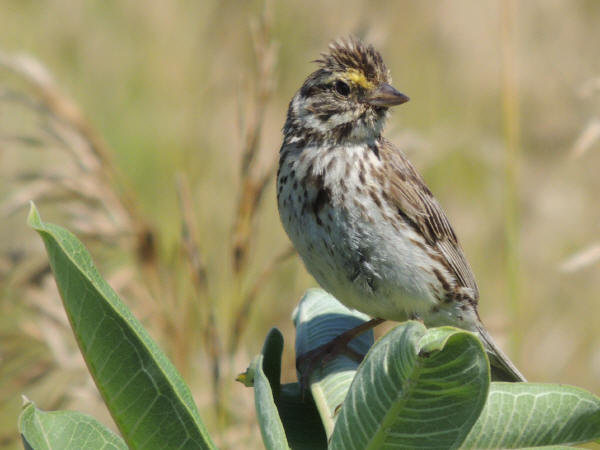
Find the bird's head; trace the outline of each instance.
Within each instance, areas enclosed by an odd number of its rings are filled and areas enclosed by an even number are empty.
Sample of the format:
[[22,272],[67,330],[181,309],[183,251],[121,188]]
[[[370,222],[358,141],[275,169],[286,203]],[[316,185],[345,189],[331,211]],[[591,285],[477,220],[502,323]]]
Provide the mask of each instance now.
[[310,75],[291,101],[284,131],[287,136],[304,134],[316,138],[336,141],[366,140],[378,137],[384,125],[388,108],[406,102],[409,98],[392,87],[390,74],[379,52],[370,45],[366,45],[355,38],[336,40],[329,47],[329,52],[323,53],[317,61],[319,68]]

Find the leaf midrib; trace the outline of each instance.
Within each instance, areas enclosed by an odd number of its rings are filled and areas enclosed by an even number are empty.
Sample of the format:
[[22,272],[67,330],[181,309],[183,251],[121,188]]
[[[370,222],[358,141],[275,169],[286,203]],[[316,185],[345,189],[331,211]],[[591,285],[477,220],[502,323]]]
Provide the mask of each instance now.
[[384,416],[377,431],[369,442],[366,450],[376,450],[380,448],[384,442],[387,434],[385,430],[392,424],[397,416],[398,411],[402,409],[407,403],[409,397],[409,394],[413,392],[414,386],[418,385],[422,370],[423,361],[417,353],[416,361],[412,372],[415,376],[411,376],[403,383],[403,387],[399,391],[400,395],[396,395],[396,400],[391,404],[394,405]]

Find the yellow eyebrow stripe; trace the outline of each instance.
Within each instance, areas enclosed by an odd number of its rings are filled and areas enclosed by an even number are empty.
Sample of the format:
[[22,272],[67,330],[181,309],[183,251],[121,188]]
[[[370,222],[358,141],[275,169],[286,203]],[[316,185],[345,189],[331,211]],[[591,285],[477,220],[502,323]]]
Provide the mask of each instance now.
[[352,82],[366,89],[372,89],[375,84],[368,80],[363,73],[355,69],[348,69],[345,74],[347,79]]

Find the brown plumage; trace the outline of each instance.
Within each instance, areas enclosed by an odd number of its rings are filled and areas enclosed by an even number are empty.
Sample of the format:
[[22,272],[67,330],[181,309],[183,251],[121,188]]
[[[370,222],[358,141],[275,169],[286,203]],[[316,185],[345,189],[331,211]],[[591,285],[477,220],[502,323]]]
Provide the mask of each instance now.
[[457,288],[465,287],[471,290],[470,301],[477,303],[479,295],[478,288],[471,267],[467,261],[454,231],[441,207],[421,177],[416,171],[408,159],[390,141],[381,138],[381,157],[384,161],[385,172],[381,174],[380,182],[385,185],[389,185],[388,191],[391,204],[396,207],[400,216],[424,238],[429,248],[435,249],[457,280]]
[[475,279],[450,222],[424,181],[401,151],[381,135],[389,107],[406,102],[408,98],[392,87],[390,74],[379,52],[355,39],[345,39],[330,44],[330,51],[317,60],[319,68],[308,77],[290,103],[279,160],[277,198],[282,223],[309,271],[322,287],[346,305],[378,318],[393,320],[420,319],[428,326],[451,325],[467,329],[478,335],[489,355],[493,373],[497,379],[520,381],[525,379],[505,355],[498,349],[480,321],[477,310],[479,294]]

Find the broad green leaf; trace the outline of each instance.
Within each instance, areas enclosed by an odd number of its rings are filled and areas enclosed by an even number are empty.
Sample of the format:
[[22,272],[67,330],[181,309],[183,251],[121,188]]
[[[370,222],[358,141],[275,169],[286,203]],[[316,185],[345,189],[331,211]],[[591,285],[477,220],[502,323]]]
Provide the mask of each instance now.
[[[369,320],[368,316],[355,310],[351,310],[343,305],[331,295],[320,289],[309,289],[304,295],[294,313],[293,318],[296,329],[296,357],[330,341],[344,332],[357,326]],[[330,361],[323,363],[320,367],[316,367],[309,379],[310,391],[313,397],[328,437],[332,434],[335,423],[336,410],[342,403],[359,365],[357,361],[345,355],[339,355]],[[349,345],[357,354],[365,356],[374,341],[373,332],[370,330],[352,340]]]
[[19,419],[19,431],[26,449],[45,450],[59,449],[64,450],[79,450],[83,449],[96,450],[127,450],[127,446],[124,441],[110,430],[90,416],[75,411],[65,411],[45,412],[36,408],[32,402],[27,401],[24,406]]
[[598,439],[600,435],[600,399],[587,391],[575,387],[560,385],[528,383],[495,383],[491,383],[487,402],[479,418],[463,444],[463,448],[514,448],[583,443]]
[[458,448],[479,416],[487,396],[489,384],[489,366],[481,342],[472,333],[449,327],[443,327],[428,331],[421,323],[411,321],[400,325],[388,333],[375,344],[359,368],[343,404],[330,441],[330,448],[336,449],[423,448],[447,449]]
[[255,386],[255,405],[263,438],[266,448],[271,449],[287,448],[313,450],[326,449],[327,444],[323,429],[311,398],[303,399],[298,383],[280,385],[280,376],[281,356],[283,348],[283,337],[277,329],[272,329],[266,338],[262,353],[253,362],[245,374],[237,378],[248,386]]
[[27,222],[42,236],[64,306],[79,346],[92,376],[127,444],[132,448],[215,448],[201,420],[188,388],[175,368],[144,329],[97,271],[88,252],[72,233],[58,226],[43,223],[33,203]]

